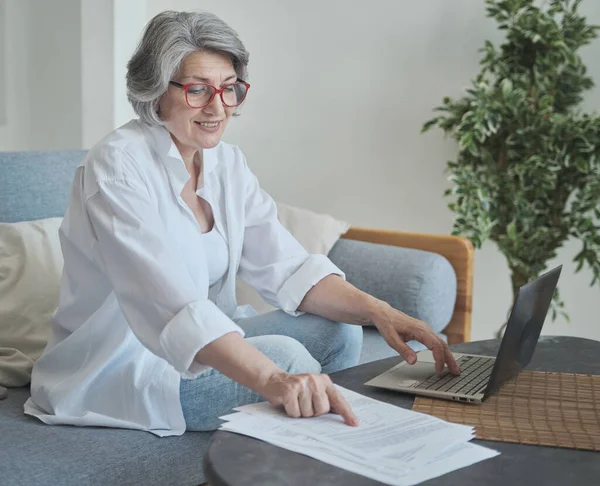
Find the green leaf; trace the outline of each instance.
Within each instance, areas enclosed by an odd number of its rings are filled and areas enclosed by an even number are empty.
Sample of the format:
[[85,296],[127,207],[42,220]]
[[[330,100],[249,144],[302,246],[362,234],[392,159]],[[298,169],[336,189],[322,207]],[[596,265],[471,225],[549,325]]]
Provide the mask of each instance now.
[[461,138],[460,142],[460,146],[461,150],[463,150],[467,148],[471,145],[473,137],[473,133],[471,132],[466,132]]
[[438,124],[440,118],[438,117],[436,117],[426,122],[423,126],[421,130],[421,133],[424,133],[431,129],[434,126]]
[[509,97],[513,90],[513,84],[511,80],[509,79],[504,79],[502,82],[502,92],[505,99]]
[[517,229],[515,221],[511,221],[507,226],[506,230],[508,238],[513,241],[517,239]]
[[575,165],[579,172],[586,174],[590,172],[589,171],[588,165],[584,159],[582,158],[577,158],[575,162]]

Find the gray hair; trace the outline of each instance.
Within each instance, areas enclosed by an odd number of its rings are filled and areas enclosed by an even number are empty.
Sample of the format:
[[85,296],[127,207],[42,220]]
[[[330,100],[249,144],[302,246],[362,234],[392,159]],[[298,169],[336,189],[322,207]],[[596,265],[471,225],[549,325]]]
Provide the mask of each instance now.
[[155,16],[146,26],[140,42],[127,65],[126,85],[128,98],[136,114],[146,123],[157,125],[163,124],[157,112],[159,101],[168,88],[169,82],[179,69],[184,58],[191,53],[198,51],[209,51],[224,55],[230,59],[238,78],[246,80],[249,55],[236,32],[217,16],[207,12],[185,12],[165,11]]

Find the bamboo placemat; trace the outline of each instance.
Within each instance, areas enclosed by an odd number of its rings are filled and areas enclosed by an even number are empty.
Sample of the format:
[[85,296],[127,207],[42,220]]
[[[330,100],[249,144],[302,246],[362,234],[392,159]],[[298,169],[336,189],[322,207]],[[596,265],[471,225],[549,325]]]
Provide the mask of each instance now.
[[413,410],[432,415],[450,422],[475,426],[476,438],[486,440],[600,451],[600,375],[591,375],[526,371],[522,371],[517,378],[506,383],[498,392],[491,396],[482,404],[472,404],[420,397],[415,398]]

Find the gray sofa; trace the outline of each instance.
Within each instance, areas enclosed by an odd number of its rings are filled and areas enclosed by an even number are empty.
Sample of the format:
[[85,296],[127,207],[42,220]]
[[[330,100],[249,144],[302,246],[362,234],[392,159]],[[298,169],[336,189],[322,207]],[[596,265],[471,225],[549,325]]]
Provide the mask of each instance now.
[[[0,401],[0,485],[82,485],[93,484],[196,485],[204,482],[202,459],[210,437],[209,433],[190,432],[178,437],[159,438],[149,433],[129,430],[46,425],[23,414],[23,405],[29,395],[28,387],[8,389],[8,398]],[[328,255],[342,269],[351,283],[411,315],[427,321],[438,333],[444,329],[452,317],[457,293],[456,275],[450,263],[438,254],[341,238]],[[0,153],[0,223],[33,220],[63,215],[69,198],[70,186],[74,171],[85,155],[83,151],[63,152],[32,152]],[[395,355],[374,328],[364,330],[364,342],[361,363]]]

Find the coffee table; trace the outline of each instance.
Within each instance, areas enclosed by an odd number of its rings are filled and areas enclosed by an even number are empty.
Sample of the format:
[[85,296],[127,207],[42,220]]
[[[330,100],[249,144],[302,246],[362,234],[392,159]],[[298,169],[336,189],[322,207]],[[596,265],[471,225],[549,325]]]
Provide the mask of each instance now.
[[[358,486],[377,485],[381,483],[346,471],[297,453],[286,450],[255,439],[224,431],[217,431],[211,438],[204,460],[205,475],[210,486],[278,486],[331,485]],[[516,485],[600,485],[600,453],[596,452],[476,440],[476,443],[498,450],[501,455],[423,483],[427,485],[461,486],[478,485],[497,486]],[[541,337],[528,369],[543,371],[600,374],[600,342],[581,338],[565,337]],[[364,395],[405,408],[411,408],[414,397],[402,393],[372,388],[362,384],[401,361],[399,356],[362,365],[330,375],[335,383]],[[495,356],[498,350],[500,340],[488,340],[451,346],[453,351]]]

